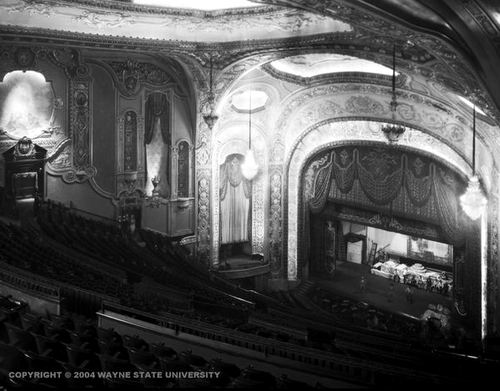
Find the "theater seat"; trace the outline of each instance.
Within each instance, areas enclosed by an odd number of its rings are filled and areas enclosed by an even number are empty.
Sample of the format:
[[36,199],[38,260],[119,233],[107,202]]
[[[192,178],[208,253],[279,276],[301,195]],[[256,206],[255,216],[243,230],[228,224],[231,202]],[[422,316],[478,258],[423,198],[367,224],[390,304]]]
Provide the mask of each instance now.
[[60,361],[67,362],[67,356],[65,346],[60,342],[53,338],[47,337],[33,333],[31,333],[35,339],[37,347],[38,352],[40,355],[50,357]]
[[65,346],[68,359],[68,363],[77,368],[92,369],[99,370],[101,367],[100,362],[97,356],[94,352],[89,349],[84,349],[80,347],[74,345],[70,345],[66,344]]
[[179,360],[186,363],[191,366],[195,368],[204,368],[207,366],[208,362],[202,357],[198,355],[193,354],[191,351],[184,351],[179,354]]
[[102,370],[105,371],[126,372],[130,371],[134,371],[135,368],[132,366],[128,360],[120,359],[110,356],[106,354],[97,354],[100,361]]
[[[8,345],[0,342],[0,379],[6,380],[8,377],[8,373],[13,370],[18,371],[29,369],[28,363],[23,353],[13,346]],[[1,381],[0,384],[5,384]]]
[[152,352],[156,357],[168,360],[173,360],[177,358],[177,352],[173,349],[164,345],[165,344],[160,344],[156,343],[158,344],[151,344],[151,350]]
[[133,348],[136,350],[141,350],[145,351],[149,350],[149,346],[147,342],[141,338],[137,336],[132,336],[124,335],[123,338],[123,344],[124,346],[129,348]]
[[129,348],[128,350],[130,363],[134,365],[140,369],[146,371],[151,370],[155,370],[160,368],[160,364],[158,360],[155,355],[150,352]]
[[6,327],[9,339],[9,344],[18,348],[22,350],[33,351],[33,352],[37,351],[37,348],[35,340],[31,333],[20,328],[8,322],[5,322],[5,327]]

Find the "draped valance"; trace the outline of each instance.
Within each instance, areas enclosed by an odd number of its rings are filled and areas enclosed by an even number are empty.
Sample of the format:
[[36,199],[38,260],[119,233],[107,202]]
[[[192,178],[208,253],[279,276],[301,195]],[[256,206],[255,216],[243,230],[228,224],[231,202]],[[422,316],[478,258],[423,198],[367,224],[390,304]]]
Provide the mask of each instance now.
[[449,168],[433,160],[410,153],[382,148],[352,147],[350,148],[334,149],[311,160],[305,171],[305,198],[312,213],[318,213],[322,211],[327,201],[354,203],[364,207],[386,207],[393,213],[411,217],[420,220],[431,221],[440,226],[444,236],[450,243],[459,244],[463,242],[463,222],[457,197],[465,191],[465,183]]
[[220,200],[223,201],[226,197],[228,186],[237,187],[243,182],[243,187],[244,193],[246,198],[250,198],[251,187],[249,181],[243,177],[241,170],[241,165],[243,162],[244,157],[239,154],[232,154],[227,157],[225,161],[220,167]]

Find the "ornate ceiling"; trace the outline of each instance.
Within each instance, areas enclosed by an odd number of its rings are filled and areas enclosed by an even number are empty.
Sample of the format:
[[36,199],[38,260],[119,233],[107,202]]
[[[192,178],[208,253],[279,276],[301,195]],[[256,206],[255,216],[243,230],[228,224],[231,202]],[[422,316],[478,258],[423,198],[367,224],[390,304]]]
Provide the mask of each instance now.
[[352,72],[362,72],[386,75],[392,75],[392,69],[372,61],[364,60],[359,58],[332,53],[315,53],[292,56],[271,62],[270,66],[274,67],[277,71],[305,78],[308,78],[324,74]]
[[[384,87],[390,87],[390,77],[382,75],[368,76],[367,70],[346,76],[344,72],[336,73],[331,60],[328,66],[320,59],[335,55],[351,56],[360,64],[363,59],[390,68],[392,45],[397,44],[398,88],[405,97],[418,96],[439,115],[444,113],[459,117],[466,133],[470,125],[470,108],[457,97],[466,97],[485,112],[479,119],[479,138],[486,144],[498,147],[497,126],[500,122],[500,44],[499,6],[494,1],[474,0],[257,0],[261,7],[209,11],[193,9],[170,9],[138,5],[128,1],[78,0],[5,0],[0,3],[0,31],[5,42],[12,40],[41,45],[58,44],[68,46],[115,50],[152,56],[161,61],[177,61],[191,75],[197,91],[208,87],[208,60],[213,59],[215,90],[219,100],[227,99],[250,71],[260,67],[278,83],[313,88],[338,82],[374,84]],[[289,72],[270,65],[273,61],[275,65],[284,63],[296,68]],[[390,88],[381,88],[386,101],[390,95]],[[202,111],[207,104],[202,100],[200,104]]]
[[145,5],[171,8],[190,9],[194,9],[206,11],[211,11],[225,9],[256,7],[261,6],[261,4],[257,4],[246,0],[212,0],[208,1],[204,0],[130,0],[129,2],[140,5]]
[[[263,7],[226,10],[215,12],[181,9],[162,9],[110,1],[99,1],[71,2],[60,0],[5,0],[0,3],[0,24],[97,35],[173,41],[220,42],[266,39],[274,39],[323,33],[348,32],[352,30],[348,24],[332,18],[300,10],[277,7]],[[116,8],[110,10],[104,7],[114,3]]]

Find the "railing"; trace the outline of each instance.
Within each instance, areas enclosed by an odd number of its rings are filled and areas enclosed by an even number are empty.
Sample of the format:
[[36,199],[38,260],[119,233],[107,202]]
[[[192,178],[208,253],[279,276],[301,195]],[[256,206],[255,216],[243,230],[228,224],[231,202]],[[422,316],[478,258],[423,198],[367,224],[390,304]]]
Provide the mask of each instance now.
[[[161,316],[157,316],[123,306],[110,303],[103,303],[102,311],[98,316],[134,326],[133,321],[120,320],[120,315],[140,320],[158,326],[202,338],[208,341],[214,341],[232,345],[241,348],[291,360],[300,364],[303,370],[327,372],[333,378],[355,381],[362,384],[372,384],[378,376],[385,377],[395,377],[399,379],[405,379],[409,382],[415,380],[419,382],[437,384],[451,380],[443,376],[431,374],[427,372],[380,363],[375,360],[371,361],[360,358],[354,358],[334,352],[325,351],[244,333],[193,319],[188,319],[172,314],[165,314]],[[139,329],[144,326],[134,325]]]
[[255,266],[255,264],[249,264],[248,267],[244,267],[236,269],[220,270],[219,269],[218,273],[228,279],[238,279],[252,277],[261,275],[266,274],[270,272],[270,265],[268,264],[261,265]]
[[68,311],[80,313],[87,316],[95,316],[95,313],[101,309],[104,302],[119,303],[119,299],[103,294],[72,286],[68,284],[64,284],[65,286],[61,288],[64,306]]
[[[44,290],[48,288],[47,292],[53,293],[57,292],[58,299],[67,310],[75,312],[82,312],[86,315],[90,315],[94,316],[97,311],[101,309],[103,302],[118,303],[119,299],[103,294],[91,291],[52,279],[40,276],[13,266],[4,262],[0,261],[0,270],[5,275],[10,275],[12,279],[14,276],[20,281],[25,281],[26,286],[39,286]],[[40,297],[43,293],[41,290]]]
[[61,204],[64,209],[64,212],[71,213],[84,217],[87,217],[93,220],[99,221],[109,225],[112,225],[116,227],[120,227],[118,221],[111,218],[106,217],[95,214],[91,212],[76,208],[75,207],[71,202],[69,206],[62,204]]
[[59,302],[60,298],[60,289],[54,285],[34,280],[7,269],[2,266],[4,265],[2,262],[0,272],[0,280],[4,283],[12,287],[35,295],[38,297],[52,301]]
[[308,333],[307,328],[299,326],[295,327],[294,323],[287,325],[277,323],[272,317],[265,314],[257,313],[253,313],[248,320],[248,324],[263,327],[267,329],[280,332],[301,340],[307,340]]

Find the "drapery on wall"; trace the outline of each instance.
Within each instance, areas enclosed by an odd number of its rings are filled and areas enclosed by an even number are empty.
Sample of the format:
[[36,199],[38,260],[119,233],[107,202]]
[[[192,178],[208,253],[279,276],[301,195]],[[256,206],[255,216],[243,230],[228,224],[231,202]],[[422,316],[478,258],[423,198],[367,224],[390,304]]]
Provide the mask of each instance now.
[[146,185],[146,192],[150,193],[153,188],[150,180],[157,175],[161,179],[157,189],[161,197],[168,197],[170,193],[170,147],[171,143],[170,128],[170,104],[165,94],[161,93],[152,93],[147,97],[145,108],[145,135],[144,139],[146,156],[146,169],[148,179]]
[[145,144],[150,144],[153,139],[153,137],[157,123],[159,123],[164,144],[170,145],[170,126],[169,121],[170,105],[165,94],[161,93],[154,93],[149,95],[146,102],[145,111]]
[[451,244],[460,245],[464,242],[464,231],[457,196],[465,191],[465,185],[459,182],[456,175],[448,168],[428,159],[409,153],[398,151],[390,151],[386,148],[350,147],[352,148],[335,149],[312,160],[306,171],[306,200],[312,213],[320,213],[329,199],[335,201],[349,201],[368,206],[379,206],[388,207],[394,213],[432,220],[441,227],[444,236]]
[[232,154],[227,157],[225,161],[220,167],[220,214],[221,222],[220,226],[221,238],[221,244],[244,242],[249,240],[249,215],[251,188],[251,183],[243,177],[241,170],[241,165],[243,161],[243,156],[239,154]]

